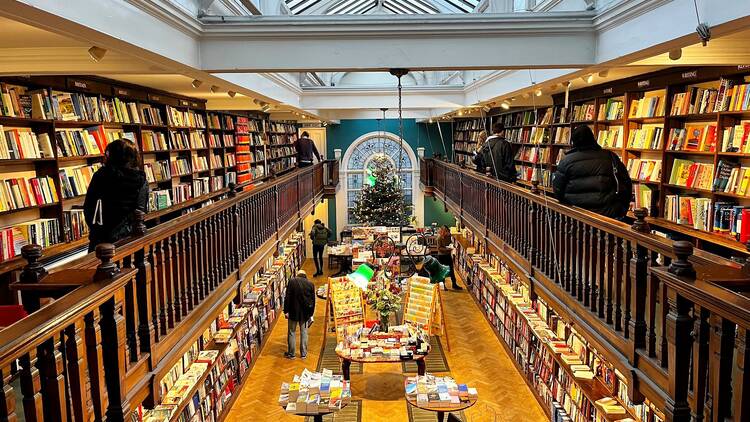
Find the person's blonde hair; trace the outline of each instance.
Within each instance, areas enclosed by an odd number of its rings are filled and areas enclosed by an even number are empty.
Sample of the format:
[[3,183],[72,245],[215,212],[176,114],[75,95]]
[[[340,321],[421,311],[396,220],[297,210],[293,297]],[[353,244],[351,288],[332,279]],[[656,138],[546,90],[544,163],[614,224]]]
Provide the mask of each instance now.
[[477,143],[477,148],[476,146],[477,151],[481,149],[488,136],[486,130],[483,130],[479,132]]

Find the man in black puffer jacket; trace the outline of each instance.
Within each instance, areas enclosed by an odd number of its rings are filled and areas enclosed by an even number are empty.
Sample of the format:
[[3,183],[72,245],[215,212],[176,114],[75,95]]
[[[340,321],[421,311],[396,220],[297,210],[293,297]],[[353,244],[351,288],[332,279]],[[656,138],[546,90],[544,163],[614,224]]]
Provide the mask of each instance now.
[[562,203],[577,206],[616,219],[622,219],[627,213],[632,195],[632,184],[626,168],[617,155],[600,147],[597,143],[591,130],[588,126],[580,126],[574,130],[571,136],[572,147],[559,164],[553,180],[553,189],[558,200]]

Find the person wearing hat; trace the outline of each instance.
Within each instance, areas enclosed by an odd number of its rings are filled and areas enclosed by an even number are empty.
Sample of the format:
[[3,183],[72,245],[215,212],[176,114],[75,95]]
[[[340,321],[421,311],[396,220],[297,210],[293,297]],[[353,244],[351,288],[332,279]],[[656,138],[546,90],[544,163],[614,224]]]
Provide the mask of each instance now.
[[632,183],[626,167],[615,153],[603,149],[597,143],[592,131],[588,126],[584,125],[573,130],[571,137],[572,148],[568,151],[558,165],[553,180],[552,186],[557,199],[562,203],[583,208],[614,219],[623,219],[628,211],[632,195]]
[[300,350],[301,358],[305,359],[307,355],[307,346],[308,340],[307,329],[313,322],[313,317],[315,309],[315,288],[312,282],[307,279],[306,271],[299,269],[296,276],[290,279],[287,285],[286,293],[284,303],[284,314],[288,321],[288,335],[287,337],[288,349],[284,356],[289,359],[294,359],[296,353],[295,349],[296,343],[296,329],[298,325],[300,329]]

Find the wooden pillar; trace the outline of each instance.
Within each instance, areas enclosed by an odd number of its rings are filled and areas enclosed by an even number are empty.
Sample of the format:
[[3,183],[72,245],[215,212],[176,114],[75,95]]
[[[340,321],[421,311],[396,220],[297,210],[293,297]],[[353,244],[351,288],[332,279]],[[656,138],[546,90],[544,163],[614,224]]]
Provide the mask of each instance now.
[[666,333],[668,345],[669,376],[668,383],[668,395],[665,407],[665,414],[668,422],[690,422],[690,408],[688,402],[688,392],[690,377],[690,354],[685,352],[691,348],[693,340],[691,333],[693,323],[690,315],[691,303],[682,297],[673,288],[668,288],[667,299],[669,303],[669,311],[666,322]]
[[113,298],[101,305],[101,323],[103,369],[106,387],[109,399],[109,404],[106,409],[106,417],[109,422],[123,422],[129,413],[130,405],[126,397],[125,382],[126,371],[125,358],[126,329],[125,320],[121,314],[123,295],[123,291],[118,289]]

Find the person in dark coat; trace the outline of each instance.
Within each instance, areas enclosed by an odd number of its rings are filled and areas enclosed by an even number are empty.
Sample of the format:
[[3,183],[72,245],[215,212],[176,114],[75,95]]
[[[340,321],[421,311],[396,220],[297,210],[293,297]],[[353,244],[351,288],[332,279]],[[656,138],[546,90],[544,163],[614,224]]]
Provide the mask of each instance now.
[[296,341],[295,337],[297,324],[300,328],[300,348],[301,358],[305,359],[307,355],[307,345],[308,341],[307,328],[312,324],[315,307],[315,288],[312,282],[307,279],[307,273],[303,270],[299,270],[295,276],[288,281],[284,303],[284,314],[288,321],[288,335],[287,337],[288,349],[284,356],[290,359],[295,359],[295,349]]
[[324,249],[331,235],[331,230],[324,225],[319,219],[316,219],[310,233],[310,238],[312,242],[313,257],[316,268],[316,273],[312,276],[316,277],[323,274],[323,257]]
[[145,174],[141,168],[139,156],[136,146],[132,141],[125,139],[119,139],[110,143],[105,149],[104,165],[93,175],[87,191],[84,203],[84,215],[89,228],[89,252],[93,251],[98,243],[113,243],[132,234],[134,211],[139,210],[147,213],[148,201],[148,185]]
[[317,159],[319,163],[321,160],[321,156],[316,147],[313,140],[309,139],[309,132],[304,131],[299,139],[294,144],[297,154],[298,167],[306,167],[313,164],[313,154]]
[[505,130],[504,126],[500,121],[493,125],[492,132],[492,136],[488,137],[481,148],[474,154],[473,161],[478,172],[485,173],[485,168],[489,167],[491,174],[500,180],[512,183],[517,179],[517,173],[514,160],[514,155],[512,145],[505,138],[504,134]]
[[446,225],[442,225],[439,230],[437,240],[437,255],[436,257],[440,263],[449,267],[450,271],[450,275],[452,282],[452,288],[456,290],[462,290],[462,286],[458,285],[454,270],[454,266],[452,252],[452,237],[449,229]]
[[580,126],[573,131],[571,137],[572,147],[560,162],[554,175],[553,184],[554,193],[561,203],[577,206],[615,219],[622,219],[627,213],[632,195],[632,183],[626,168],[617,155],[600,147],[597,143],[592,130],[587,126]]

